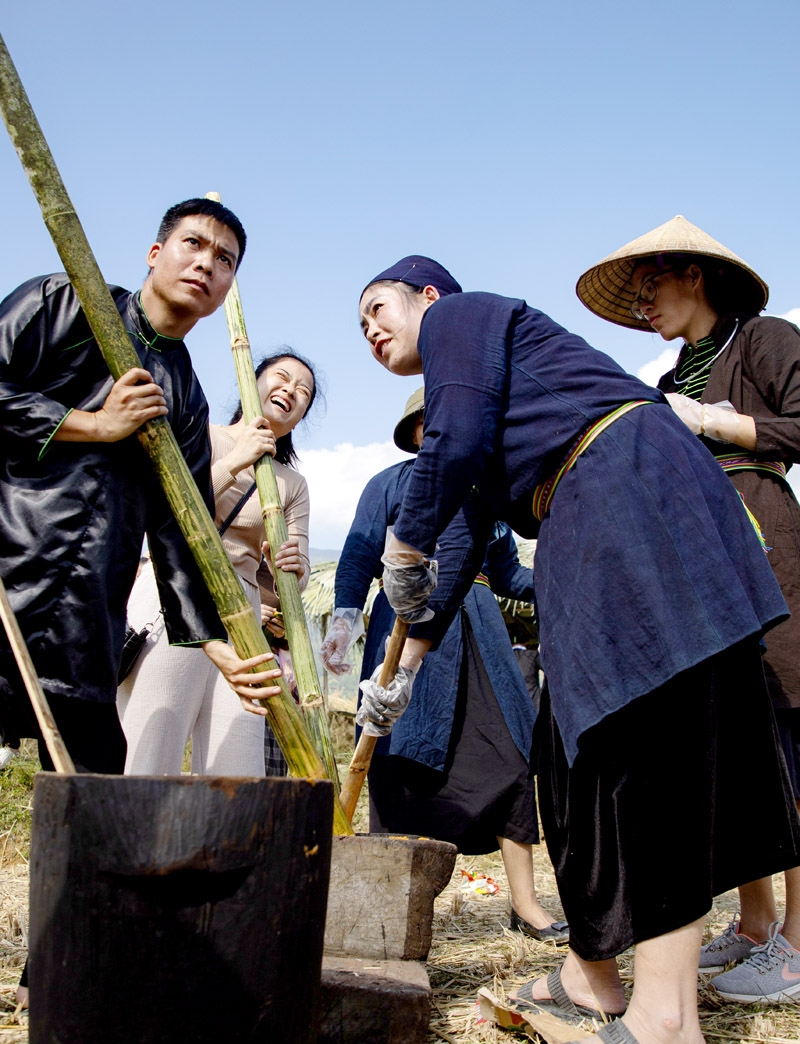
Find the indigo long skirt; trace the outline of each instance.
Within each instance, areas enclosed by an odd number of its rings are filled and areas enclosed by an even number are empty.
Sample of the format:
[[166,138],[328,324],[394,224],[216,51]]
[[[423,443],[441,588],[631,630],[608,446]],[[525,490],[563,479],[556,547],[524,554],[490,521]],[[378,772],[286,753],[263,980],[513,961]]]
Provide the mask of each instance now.
[[714,896],[738,885],[800,865],[800,824],[764,679],[758,638],[748,639],[683,672],[658,689],[636,699],[583,734],[575,761],[570,768],[546,691],[534,732],[542,823],[570,932],[570,945],[585,961],[612,958],[637,942],[659,936],[695,921],[709,910]]

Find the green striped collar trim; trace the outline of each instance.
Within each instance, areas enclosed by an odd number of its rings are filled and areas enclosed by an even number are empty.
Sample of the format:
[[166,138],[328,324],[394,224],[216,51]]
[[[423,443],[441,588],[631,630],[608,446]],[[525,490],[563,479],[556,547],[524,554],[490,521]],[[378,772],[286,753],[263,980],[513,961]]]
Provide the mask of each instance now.
[[[161,340],[175,344],[183,344],[183,338],[176,338],[158,333],[153,326],[145,309],[141,297],[141,289],[133,296],[133,302],[141,313],[141,317],[135,316],[137,318],[143,318],[146,325],[146,330],[142,330],[138,328],[134,331],[137,338],[148,350],[161,351],[157,344]],[[152,333],[152,337],[148,336]]]

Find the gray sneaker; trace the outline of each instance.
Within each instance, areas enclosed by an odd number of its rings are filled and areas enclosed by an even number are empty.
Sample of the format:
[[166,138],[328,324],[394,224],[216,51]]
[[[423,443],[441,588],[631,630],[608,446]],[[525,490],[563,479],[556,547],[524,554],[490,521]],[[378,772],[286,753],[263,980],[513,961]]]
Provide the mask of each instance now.
[[762,1001],[779,1002],[796,999],[800,992],[800,951],[794,949],[778,931],[779,925],[777,921],[770,928],[768,942],[753,948],[748,958],[735,968],[714,978],[710,984],[724,1000],[746,1003]]
[[699,970],[701,974],[715,974],[724,971],[727,966],[738,964],[747,958],[752,951],[758,944],[748,936],[739,932],[738,917],[735,917],[723,933],[701,948]]

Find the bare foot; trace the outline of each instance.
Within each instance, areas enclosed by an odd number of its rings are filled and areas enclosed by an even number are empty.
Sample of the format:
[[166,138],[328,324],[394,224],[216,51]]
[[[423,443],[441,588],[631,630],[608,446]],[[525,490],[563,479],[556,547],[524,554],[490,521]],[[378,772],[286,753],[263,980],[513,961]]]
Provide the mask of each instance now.
[[[640,1044],[705,1044],[705,1039],[696,1024],[692,1027],[675,1024],[666,1019],[659,1024],[655,1024],[649,1019],[630,1011],[621,1020]],[[596,1041],[596,1035],[590,1034],[576,1042],[576,1044],[589,1044]]]
[[17,987],[15,995],[15,1002],[17,1006],[17,1011],[29,1008],[29,988],[21,985]]
[[[625,996],[615,961],[609,960],[592,963],[582,962],[570,951],[561,968],[561,976],[562,984],[568,996],[573,1003],[583,1007],[601,1010],[611,1015],[623,1012],[626,1006]],[[543,976],[532,983],[531,994],[533,1001],[551,999],[550,991],[547,984],[547,977]],[[512,1000],[516,999],[516,992],[510,995]]]

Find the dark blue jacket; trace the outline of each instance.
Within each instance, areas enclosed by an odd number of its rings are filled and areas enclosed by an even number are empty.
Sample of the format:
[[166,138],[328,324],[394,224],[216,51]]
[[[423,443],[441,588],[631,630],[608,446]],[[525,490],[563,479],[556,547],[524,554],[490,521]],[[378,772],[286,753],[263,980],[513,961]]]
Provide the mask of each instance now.
[[[434,303],[423,316],[419,341],[426,389],[424,443],[414,467],[394,531],[400,540],[432,555],[438,537],[477,485],[485,519],[500,517],[525,536],[539,535],[534,572],[541,658],[568,758],[575,758],[581,733],[643,693],[651,692],[682,671],[767,628],[786,615],[786,605],[737,494],[711,454],[674,415],[661,393],[623,371],[615,362],[522,301],[479,292],[448,296]],[[634,400],[647,400],[603,431],[564,476],[540,528],[531,514],[535,486],[555,472],[582,431],[619,405]],[[464,549],[464,577],[481,566],[482,548],[479,540]],[[449,605],[467,586],[458,580],[456,593],[439,592]]]

